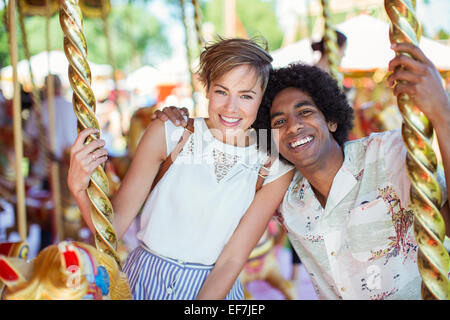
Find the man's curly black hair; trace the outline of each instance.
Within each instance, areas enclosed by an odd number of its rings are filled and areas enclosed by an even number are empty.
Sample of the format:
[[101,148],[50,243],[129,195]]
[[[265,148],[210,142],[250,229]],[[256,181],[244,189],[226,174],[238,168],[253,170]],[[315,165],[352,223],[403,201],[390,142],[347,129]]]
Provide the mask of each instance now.
[[[332,121],[337,123],[337,130],[332,134],[341,147],[347,141],[349,133],[353,126],[353,109],[348,103],[347,99],[343,91],[339,87],[336,81],[326,72],[317,67],[299,63],[295,63],[288,66],[271,71],[267,88],[265,93],[255,121],[252,126],[257,131],[258,143],[259,147],[263,142],[258,140],[264,136],[261,130],[267,130],[268,142],[271,138],[270,129],[271,128],[270,113],[272,102],[278,93],[284,89],[291,87],[297,88],[310,96],[316,105],[324,115],[327,122]],[[281,159],[285,160],[281,155]]]

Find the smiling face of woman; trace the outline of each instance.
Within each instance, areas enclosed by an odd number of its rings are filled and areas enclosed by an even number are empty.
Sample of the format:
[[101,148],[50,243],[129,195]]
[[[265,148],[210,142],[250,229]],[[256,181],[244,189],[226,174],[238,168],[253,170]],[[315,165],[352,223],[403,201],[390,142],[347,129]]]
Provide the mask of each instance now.
[[248,65],[242,65],[232,69],[217,79],[211,82],[207,90],[206,96],[209,100],[209,108],[208,106],[209,118],[205,121],[215,137],[225,143],[241,146],[248,145],[248,130],[256,118],[257,112],[263,96],[263,90],[261,87],[261,82],[253,68]]

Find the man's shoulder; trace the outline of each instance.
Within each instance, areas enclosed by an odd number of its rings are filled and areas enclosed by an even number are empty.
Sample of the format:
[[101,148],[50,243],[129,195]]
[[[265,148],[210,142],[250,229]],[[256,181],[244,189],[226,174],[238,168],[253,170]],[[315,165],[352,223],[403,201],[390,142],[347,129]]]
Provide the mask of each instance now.
[[294,189],[295,192],[296,186],[297,186],[301,184],[302,182],[307,181],[302,174],[297,168],[294,168],[294,174],[291,180],[291,182],[288,188],[287,193],[292,193],[293,189]]
[[401,131],[397,129],[396,130],[392,130],[381,132],[373,132],[368,135],[368,136],[353,140],[348,140],[350,141],[345,142],[345,146],[362,145],[367,145],[383,143],[390,140],[396,140],[401,139]]
[[390,149],[394,145],[399,146],[403,146],[402,136],[400,130],[389,130],[391,131],[379,132],[374,132],[367,136],[359,139],[347,141],[344,146],[345,154],[354,153],[359,153],[357,154],[365,153],[369,150],[378,149],[376,150],[385,149]]
[[[346,142],[344,147],[345,161],[348,168],[352,170],[354,174],[358,174],[362,169],[366,169],[370,167],[373,169],[378,168],[385,168],[392,165],[399,160],[404,159],[405,148],[403,142],[400,130],[392,130],[390,131],[371,133],[370,135],[363,138]],[[374,165],[377,163],[382,163],[382,166]]]

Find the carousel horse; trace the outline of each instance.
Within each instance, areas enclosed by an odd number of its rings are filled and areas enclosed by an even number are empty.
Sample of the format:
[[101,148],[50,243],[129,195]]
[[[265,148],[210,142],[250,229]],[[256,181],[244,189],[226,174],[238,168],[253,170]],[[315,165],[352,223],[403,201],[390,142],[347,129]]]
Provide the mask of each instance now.
[[277,233],[275,223],[275,221],[271,221],[268,226],[257,245],[250,254],[248,262],[245,265],[239,276],[244,288],[244,295],[246,300],[253,299],[253,297],[247,288],[247,284],[252,281],[259,280],[263,280],[270,284],[274,288],[279,290],[287,300],[298,300],[298,295],[297,290],[291,281],[284,278],[280,271],[278,262],[275,253],[276,245],[279,241],[275,239]]
[[29,249],[28,244],[24,241],[21,241],[17,242],[8,242],[0,243],[0,255],[8,257],[18,258],[23,260],[27,260],[28,258]]
[[[24,260],[28,260],[29,247],[26,241],[20,241],[18,242],[8,242],[0,243],[0,257],[3,256]],[[0,281],[0,296],[1,296],[4,289],[5,285],[3,281]],[[0,268],[2,267],[0,261]]]
[[97,300],[126,300],[132,298],[126,275],[120,271],[118,265],[112,257],[84,243],[63,241],[56,245],[49,246],[42,250],[35,259],[28,262],[21,259],[0,255],[0,278],[7,287],[3,293],[3,299],[10,300],[78,300],[82,299]]

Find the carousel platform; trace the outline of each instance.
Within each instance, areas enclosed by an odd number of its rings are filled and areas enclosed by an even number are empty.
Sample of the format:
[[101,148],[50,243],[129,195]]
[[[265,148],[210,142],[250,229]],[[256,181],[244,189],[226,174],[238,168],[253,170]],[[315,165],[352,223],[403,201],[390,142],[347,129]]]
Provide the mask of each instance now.
[[[284,300],[284,297],[280,291],[271,287],[267,282],[260,280],[256,280],[248,283],[247,288],[256,300]],[[300,264],[299,277],[298,281],[294,284],[297,289],[299,300],[318,300],[309,276],[302,263]],[[290,249],[283,247],[278,247],[275,254],[280,266],[280,270],[284,278],[289,279],[292,269],[291,257],[292,253]]]

